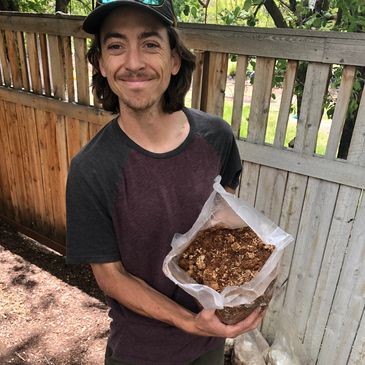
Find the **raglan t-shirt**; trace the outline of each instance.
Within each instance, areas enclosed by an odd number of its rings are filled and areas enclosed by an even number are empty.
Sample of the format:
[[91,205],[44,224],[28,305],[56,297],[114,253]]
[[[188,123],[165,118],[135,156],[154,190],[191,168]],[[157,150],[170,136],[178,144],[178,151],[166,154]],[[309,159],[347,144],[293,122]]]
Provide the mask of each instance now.
[[[197,218],[206,200],[212,191],[213,180],[218,175],[222,176],[221,184],[226,187],[236,188],[241,170],[241,163],[235,140],[229,125],[221,119],[193,109],[183,108],[190,125],[190,131],[184,142],[174,150],[164,153],[153,153],[142,148],[129,138],[120,128],[116,118],[107,124],[72,160],[67,183],[67,252],[66,259],[68,263],[102,263],[120,260],[127,271],[143,280],[155,289],[196,314],[200,311],[195,300],[166,277],[162,271],[163,260],[171,248],[170,244],[175,233],[184,233],[189,230]],[[126,308],[108,296],[106,301],[110,307],[111,326],[108,341],[114,359],[138,365],[185,365],[210,350],[222,345],[225,339],[191,335],[175,327],[157,320],[142,316]]]

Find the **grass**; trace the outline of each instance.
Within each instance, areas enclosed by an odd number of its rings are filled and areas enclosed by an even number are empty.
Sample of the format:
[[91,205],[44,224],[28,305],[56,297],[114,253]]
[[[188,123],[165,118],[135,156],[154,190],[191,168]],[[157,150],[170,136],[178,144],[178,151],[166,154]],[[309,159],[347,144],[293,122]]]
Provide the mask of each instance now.
[[[279,112],[279,106],[275,106],[270,108],[267,127],[265,138],[265,142],[269,144],[273,144],[275,136],[276,126],[277,121]],[[316,149],[316,153],[324,156],[328,139],[328,133],[323,125],[325,123],[330,123],[330,120],[324,117],[321,124],[318,134],[317,144]],[[241,126],[240,131],[240,138],[247,138],[248,121],[250,110],[250,105],[244,105],[243,109]],[[284,146],[288,146],[288,143],[294,138],[296,134],[296,130],[297,120],[291,115],[288,123],[284,145]],[[231,120],[233,104],[232,100],[226,100],[225,101],[223,118],[228,122],[231,123]]]
[[[269,113],[268,122],[265,139],[265,143],[271,144],[274,142],[275,132],[279,111],[279,107],[278,103],[272,103]],[[332,123],[327,117],[326,113],[324,113],[321,125],[318,134],[316,150],[315,152],[320,155],[324,155],[328,139],[328,124]],[[291,115],[288,123],[284,145],[288,147],[288,143],[295,137],[296,133],[297,120]],[[250,110],[250,105],[244,105],[242,115],[242,119],[240,131],[240,138],[247,138],[248,121]],[[233,105],[233,101],[231,99],[225,98],[223,118],[229,123],[231,123]],[[189,92],[186,99],[186,105],[191,106],[191,96]]]

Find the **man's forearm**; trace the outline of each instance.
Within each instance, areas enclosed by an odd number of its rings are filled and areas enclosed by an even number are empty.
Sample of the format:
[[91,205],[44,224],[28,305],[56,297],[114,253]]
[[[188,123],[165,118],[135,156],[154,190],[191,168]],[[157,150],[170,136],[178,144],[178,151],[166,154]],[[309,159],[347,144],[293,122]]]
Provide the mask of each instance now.
[[156,319],[177,327],[185,331],[191,332],[193,327],[192,323],[195,315],[172,300],[154,289],[143,281],[127,272],[120,263],[112,263],[108,264],[92,264],[92,268],[96,279],[100,287],[106,295],[116,300],[124,306],[133,311],[141,315]]
[[203,310],[198,314],[192,313],[169,298],[154,289],[142,280],[132,275],[125,270],[120,262],[97,264],[91,265],[98,284],[105,294],[111,297],[129,309],[137,313],[169,324],[195,335],[205,336],[228,337],[235,337],[240,334],[251,330],[257,327],[263,317],[264,313],[259,310],[254,311],[249,317],[235,325],[226,325],[220,322],[216,316],[214,310]]

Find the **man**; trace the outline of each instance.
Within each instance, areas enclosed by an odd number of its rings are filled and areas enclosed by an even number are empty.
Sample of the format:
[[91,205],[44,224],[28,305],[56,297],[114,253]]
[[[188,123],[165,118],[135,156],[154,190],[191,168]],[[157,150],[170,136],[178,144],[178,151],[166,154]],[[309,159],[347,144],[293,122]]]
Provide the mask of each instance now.
[[90,263],[97,282],[106,295],[112,320],[104,364],[163,365],[204,364],[208,365],[223,364],[224,340],[255,328],[264,315],[258,310],[245,320],[235,325],[228,326],[221,323],[212,310],[200,310],[194,299],[165,277],[162,271],[163,259],[170,250],[170,244],[175,232],[185,233],[192,226],[211,191],[214,177],[221,174],[223,186],[232,192],[236,188],[241,168],[240,160],[234,138],[229,126],[221,119],[184,107],[184,97],[189,88],[194,67],[194,57],[183,45],[174,27],[175,20],[170,0],[110,1],[98,7],[86,18],[82,28],[96,37],[87,57],[94,67],[93,86],[104,108],[120,115],[104,127],[72,161],[67,184],[67,262],[72,263]]

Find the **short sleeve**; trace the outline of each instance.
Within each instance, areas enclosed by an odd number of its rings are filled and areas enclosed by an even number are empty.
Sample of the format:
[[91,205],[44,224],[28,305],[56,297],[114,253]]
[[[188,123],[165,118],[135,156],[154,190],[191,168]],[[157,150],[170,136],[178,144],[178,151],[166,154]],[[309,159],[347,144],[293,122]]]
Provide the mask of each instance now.
[[222,181],[221,182],[222,186],[231,188],[235,190],[239,183],[239,179],[242,169],[242,164],[238,148],[233,134],[230,130],[230,134],[228,139],[226,152],[224,158],[221,170]]
[[92,187],[91,182],[84,177],[77,164],[71,164],[70,170],[67,181],[66,196],[67,230],[66,255],[66,262],[70,264],[87,263],[96,263],[111,262],[120,260],[120,256],[111,216],[108,211],[107,206],[102,204],[101,196],[102,192],[97,192],[96,186]]

